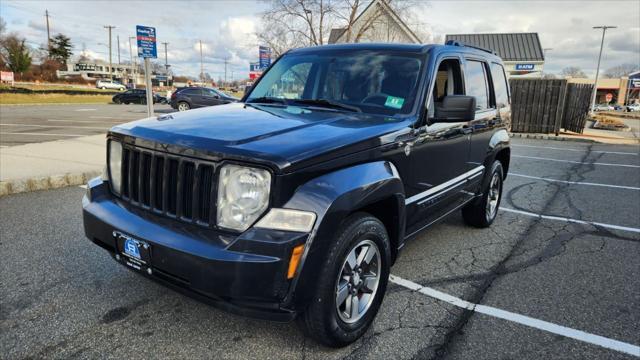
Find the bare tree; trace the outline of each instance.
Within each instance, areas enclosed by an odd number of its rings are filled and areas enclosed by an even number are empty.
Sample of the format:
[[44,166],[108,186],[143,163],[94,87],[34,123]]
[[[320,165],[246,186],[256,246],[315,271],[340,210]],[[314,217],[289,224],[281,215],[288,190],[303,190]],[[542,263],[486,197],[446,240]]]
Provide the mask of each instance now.
[[626,76],[636,71],[640,70],[640,66],[638,64],[626,63],[608,69],[605,71],[604,76],[606,78],[619,78],[623,76]]
[[[390,6],[401,18],[410,18],[409,14],[415,7],[425,3],[418,0],[403,0],[387,1],[372,10],[368,17],[357,21],[360,15],[374,0],[267,0],[271,7],[262,14],[262,32],[256,34],[259,41],[270,47],[276,57],[291,48],[327,44],[331,29],[337,28],[343,31],[347,42],[357,42],[365,40],[365,35],[379,25],[385,15],[385,11],[380,6]],[[387,20],[388,41],[397,40],[392,35]]]
[[569,66],[571,67],[566,67],[561,71],[561,75],[565,77],[580,78],[585,78],[587,77],[583,70],[581,68],[577,67]]

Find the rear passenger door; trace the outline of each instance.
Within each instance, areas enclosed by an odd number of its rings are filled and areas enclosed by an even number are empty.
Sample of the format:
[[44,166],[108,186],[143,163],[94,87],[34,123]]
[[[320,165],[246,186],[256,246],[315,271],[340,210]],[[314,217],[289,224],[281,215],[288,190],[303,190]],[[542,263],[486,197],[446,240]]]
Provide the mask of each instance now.
[[[489,144],[493,131],[497,124],[498,120],[498,112],[496,107],[494,91],[491,82],[491,76],[489,63],[480,58],[465,58],[465,77],[466,95],[476,97],[476,114],[474,120],[469,123],[470,130],[469,165],[470,168],[476,168],[482,166],[486,167],[491,165],[484,163],[486,158],[489,153]],[[479,176],[469,182],[468,189],[477,189],[477,185],[483,177]]]

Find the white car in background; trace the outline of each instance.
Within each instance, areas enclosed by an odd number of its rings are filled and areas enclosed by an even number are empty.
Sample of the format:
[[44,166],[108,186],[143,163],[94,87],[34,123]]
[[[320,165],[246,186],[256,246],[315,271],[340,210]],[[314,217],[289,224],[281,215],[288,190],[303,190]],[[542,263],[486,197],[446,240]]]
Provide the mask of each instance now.
[[119,82],[110,80],[106,79],[108,80],[101,79],[96,81],[96,88],[103,89],[114,89],[123,91],[127,89],[125,86]]
[[613,106],[606,103],[602,103],[600,104],[596,104],[594,108],[594,111],[614,111],[615,109]]
[[631,104],[626,106],[627,113],[628,112],[640,112],[640,104],[636,103],[637,104]]

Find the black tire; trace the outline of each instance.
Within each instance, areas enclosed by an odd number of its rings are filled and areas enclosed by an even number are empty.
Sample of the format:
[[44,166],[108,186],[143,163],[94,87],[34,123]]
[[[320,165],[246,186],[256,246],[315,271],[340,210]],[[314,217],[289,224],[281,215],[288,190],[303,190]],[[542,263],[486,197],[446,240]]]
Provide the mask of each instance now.
[[[492,164],[488,178],[482,189],[482,196],[478,199],[464,206],[462,210],[463,218],[466,224],[476,227],[481,228],[489,227],[496,218],[502,197],[503,181],[504,177],[503,168],[501,162],[497,160]],[[497,186],[497,199],[495,199],[495,192],[492,192],[493,186]],[[495,200],[493,207],[489,203],[490,200]]]
[[[346,219],[338,230],[317,278],[316,292],[310,305],[300,317],[298,322],[303,326],[305,333],[324,345],[331,347],[340,347],[345,346],[355,341],[365,333],[373,321],[378,311],[384,296],[388,281],[391,257],[390,241],[384,225],[376,218],[366,213],[356,213]],[[336,305],[339,285],[345,283],[349,284],[348,300],[354,297],[365,299],[365,293],[360,295],[359,290],[352,289],[351,280],[346,281],[343,276],[348,256],[364,246],[368,246],[367,251],[373,249],[372,242],[378,251],[377,256],[366,265],[366,260],[356,266],[360,269],[353,272],[351,278],[356,278],[364,292],[370,291],[362,313],[356,313],[351,323],[343,321],[342,317],[347,316],[344,312],[339,316],[340,304]],[[365,276],[371,276],[371,267],[380,272],[374,290],[367,289]],[[353,296],[350,291],[355,291],[358,295]],[[355,276],[356,272],[363,277]],[[342,303],[346,306],[347,302]]]
[[129,104],[129,101],[124,101],[124,104],[127,105]]
[[113,100],[113,103],[116,104],[121,104],[122,103],[121,100],[117,99]]
[[186,111],[190,109],[191,109],[191,107],[189,103],[185,101],[181,101],[177,103],[177,107],[178,111]]

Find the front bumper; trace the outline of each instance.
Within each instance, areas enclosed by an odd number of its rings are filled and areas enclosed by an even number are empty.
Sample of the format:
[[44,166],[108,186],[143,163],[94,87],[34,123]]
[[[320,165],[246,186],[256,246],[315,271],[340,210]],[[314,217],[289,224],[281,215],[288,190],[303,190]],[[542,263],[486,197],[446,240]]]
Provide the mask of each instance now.
[[308,234],[261,229],[250,229],[238,236],[192,224],[180,222],[133,207],[121,201],[110,193],[108,184],[97,177],[89,182],[87,193],[83,199],[83,217],[86,236],[93,242],[107,250],[123,264],[128,263],[122,255],[122,243],[118,240],[121,233],[150,245],[149,273],[144,269],[137,271],[194,297],[233,312],[248,316],[278,321],[288,321],[295,317],[297,311],[282,302],[289,290],[290,280],[286,279],[290,255],[295,246],[306,242]]

